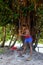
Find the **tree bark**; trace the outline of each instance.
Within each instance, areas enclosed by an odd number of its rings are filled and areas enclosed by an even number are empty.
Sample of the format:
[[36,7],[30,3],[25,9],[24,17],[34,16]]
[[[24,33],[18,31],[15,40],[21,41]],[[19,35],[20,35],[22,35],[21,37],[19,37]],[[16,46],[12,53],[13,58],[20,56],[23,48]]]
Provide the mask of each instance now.
[[3,29],[3,41],[1,47],[5,47],[4,46],[6,39],[6,26],[4,26]]

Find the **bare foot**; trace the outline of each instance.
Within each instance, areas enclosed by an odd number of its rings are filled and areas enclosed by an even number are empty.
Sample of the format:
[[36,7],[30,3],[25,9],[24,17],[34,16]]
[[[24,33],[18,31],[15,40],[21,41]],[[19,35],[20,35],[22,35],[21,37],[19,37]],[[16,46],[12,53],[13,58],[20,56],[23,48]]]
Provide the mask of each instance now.
[[32,57],[29,57],[25,60],[28,61],[32,60]]

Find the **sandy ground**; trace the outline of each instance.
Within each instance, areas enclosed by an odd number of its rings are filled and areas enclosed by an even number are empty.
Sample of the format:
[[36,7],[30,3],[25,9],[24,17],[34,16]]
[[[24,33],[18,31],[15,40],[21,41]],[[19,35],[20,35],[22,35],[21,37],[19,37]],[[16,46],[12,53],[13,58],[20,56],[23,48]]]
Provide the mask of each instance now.
[[[16,50],[12,51],[10,49],[6,49],[5,51],[4,49],[5,53],[0,54],[0,65],[43,65],[43,54],[35,51],[33,51],[32,59],[30,61],[26,61],[26,60],[29,56],[29,52],[25,52],[27,53],[22,56],[24,57],[18,57],[19,54]],[[27,51],[28,51],[28,50],[27,49]]]

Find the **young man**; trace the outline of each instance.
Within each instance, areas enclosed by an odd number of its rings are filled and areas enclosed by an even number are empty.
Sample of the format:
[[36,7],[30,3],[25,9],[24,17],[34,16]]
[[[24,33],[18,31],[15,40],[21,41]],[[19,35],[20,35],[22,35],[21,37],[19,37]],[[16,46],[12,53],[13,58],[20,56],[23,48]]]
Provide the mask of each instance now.
[[23,54],[24,53],[27,47],[27,44],[29,44],[30,48],[30,56],[32,56],[32,40],[33,42],[32,37],[30,34],[30,32],[28,26],[26,26],[25,29],[25,34],[20,34],[20,35],[25,37],[24,42],[24,48],[22,52],[20,53]]

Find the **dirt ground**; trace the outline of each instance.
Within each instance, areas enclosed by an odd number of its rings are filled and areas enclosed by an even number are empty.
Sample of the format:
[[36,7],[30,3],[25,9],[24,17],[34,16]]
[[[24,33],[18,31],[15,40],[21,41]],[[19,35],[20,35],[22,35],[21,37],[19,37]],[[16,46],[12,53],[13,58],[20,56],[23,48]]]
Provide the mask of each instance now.
[[3,49],[4,52],[1,52],[0,55],[0,65],[43,65],[43,54],[35,51],[33,51],[32,58],[30,61],[26,61],[26,60],[29,56],[29,54],[28,49],[25,55],[24,53],[23,57],[19,57],[19,53],[15,50],[13,51],[9,49]]

